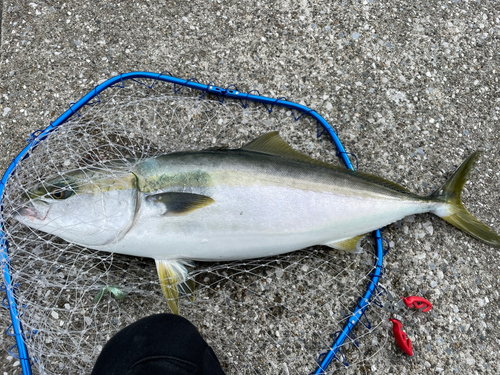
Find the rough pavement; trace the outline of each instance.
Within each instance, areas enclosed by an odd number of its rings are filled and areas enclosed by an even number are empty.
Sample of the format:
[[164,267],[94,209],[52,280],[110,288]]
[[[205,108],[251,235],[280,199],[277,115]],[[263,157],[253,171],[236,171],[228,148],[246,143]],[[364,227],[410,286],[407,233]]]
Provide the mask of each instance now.
[[[68,103],[81,97],[98,83],[119,73],[133,71],[170,72],[179,77],[195,77],[202,82],[214,81],[221,86],[235,84],[243,91],[257,89],[264,95],[287,98],[314,108],[336,127],[347,150],[356,153],[362,171],[373,173],[402,184],[417,193],[426,194],[437,188],[470,153],[481,148],[484,153],[466,188],[465,206],[483,222],[500,232],[500,148],[499,141],[500,93],[499,88],[500,6],[497,1],[454,0],[450,1],[386,1],[372,0],[348,1],[164,1],[14,1],[4,0],[1,17],[0,108],[0,168],[2,172],[25,144],[25,140],[31,132],[46,126],[68,108]],[[426,295],[435,305],[434,313],[419,326],[408,326],[418,350],[412,359],[395,350],[389,362],[378,357],[364,373],[426,374],[430,373],[495,374],[499,372],[500,316],[498,251],[459,232],[432,215],[420,215],[397,224],[385,232],[394,245],[387,259],[388,274],[399,293]],[[0,337],[0,368],[6,374],[19,374],[19,363],[6,353],[13,341],[3,333]],[[2,309],[1,321],[7,326],[8,317]]]

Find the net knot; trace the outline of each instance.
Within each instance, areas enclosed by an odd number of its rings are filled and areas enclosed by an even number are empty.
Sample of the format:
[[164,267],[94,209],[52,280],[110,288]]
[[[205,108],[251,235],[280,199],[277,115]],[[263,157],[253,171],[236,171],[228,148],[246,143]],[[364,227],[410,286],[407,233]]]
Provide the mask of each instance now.
[[43,131],[42,129],[38,129],[30,134],[29,138],[26,139],[26,140],[28,144],[30,143],[38,137]]

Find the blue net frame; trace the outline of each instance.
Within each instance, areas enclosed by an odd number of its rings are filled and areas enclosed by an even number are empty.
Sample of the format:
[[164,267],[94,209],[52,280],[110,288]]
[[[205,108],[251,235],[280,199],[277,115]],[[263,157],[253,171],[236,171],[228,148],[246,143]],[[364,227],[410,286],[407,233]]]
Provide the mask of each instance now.
[[[19,153],[6,170],[0,182],[0,211],[3,212],[2,198],[7,181],[15,171],[18,163],[29,156],[31,151],[50,133],[63,124],[75,114],[79,116],[78,110],[87,105],[93,105],[100,102],[99,94],[109,88],[124,88],[125,81],[130,80],[152,89],[157,82],[161,81],[173,84],[175,94],[185,87],[202,92],[200,99],[207,94],[215,95],[221,103],[227,98],[239,100],[242,106],[246,108],[249,102],[261,103],[270,114],[275,107],[283,107],[291,110],[296,121],[307,115],[316,120],[318,125],[317,136],[319,137],[325,132],[329,134],[337,149],[337,153],[347,168],[354,170],[349,157],[350,153],[346,152],[333,127],[315,111],[305,106],[289,101],[282,97],[277,99],[263,96],[255,89],[247,93],[239,91],[235,85],[231,85],[224,88],[216,86],[212,82],[206,85],[193,78],[187,80],[174,77],[168,72],[157,73],[145,72],[131,72],[118,75],[97,86],[75,103],[70,103],[69,109],[43,130],[38,130],[30,135],[27,146]],[[357,341],[352,331],[359,321],[370,330],[370,323],[366,317],[365,312],[370,303],[381,306],[377,299],[384,292],[378,285],[380,277],[384,274],[383,258],[388,249],[384,251],[383,240],[379,229],[374,234],[376,245],[374,267],[364,295],[359,298],[357,305],[353,312],[348,315],[343,330],[335,333],[335,340],[327,352],[320,355],[316,370],[310,374],[324,374],[331,362],[335,359],[347,367],[349,365],[341,350],[341,346],[348,340],[357,346]],[[4,280],[0,289],[7,294],[1,305],[9,310],[12,324],[7,330],[7,334],[15,337],[16,344],[10,348],[9,353],[20,360],[22,370],[24,375],[32,375],[31,367],[33,362],[29,355],[25,341],[37,331],[24,332],[20,319],[22,314],[21,309],[26,307],[17,305],[15,291],[18,286],[12,284],[8,247],[8,241],[4,230],[2,217],[0,232],[0,262]],[[154,81],[151,85],[147,85],[138,79],[149,79]],[[17,346],[17,355],[14,351]]]

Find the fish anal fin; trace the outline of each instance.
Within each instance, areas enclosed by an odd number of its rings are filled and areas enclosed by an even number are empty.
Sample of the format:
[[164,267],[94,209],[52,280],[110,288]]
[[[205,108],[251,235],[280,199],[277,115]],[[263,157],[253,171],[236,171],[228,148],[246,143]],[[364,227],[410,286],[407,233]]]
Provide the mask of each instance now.
[[190,268],[190,264],[185,265],[182,260],[161,260],[155,259],[159,280],[163,293],[172,312],[177,315],[179,314],[179,293],[185,294],[193,301],[193,296],[195,285],[194,280],[190,279],[188,274],[189,272],[186,266]]
[[360,242],[366,235],[367,234],[363,234],[361,235],[339,241],[332,242],[325,244],[328,246],[336,249],[339,250],[350,252],[362,252],[362,248],[360,246]]
[[151,195],[146,197],[146,201],[155,204],[164,205],[165,211],[163,215],[167,216],[180,215],[184,215],[207,206],[215,202],[212,198],[204,195],[178,192],[168,192]]

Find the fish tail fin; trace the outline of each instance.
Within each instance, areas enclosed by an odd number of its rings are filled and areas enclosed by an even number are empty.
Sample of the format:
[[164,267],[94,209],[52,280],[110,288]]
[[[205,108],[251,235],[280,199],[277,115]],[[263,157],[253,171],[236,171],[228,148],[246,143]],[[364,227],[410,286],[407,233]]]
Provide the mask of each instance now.
[[476,162],[481,154],[481,151],[477,151],[468,157],[445,184],[429,196],[434,201],[446,203],[446,205],[436,209],[433,213],[441,217],[449,223],[468,234],[482,241],[495,247],[500,247],[500,236],[468,212],[461,200],[462,189],[469,178],[470,173],[474,167]]
[[188,296],[193,301],[194,285],[194,280],[189,278],[189,270],[187,269],[194,267],[190,263],[179,260],[161,260],[155,259],[158,274],[162,291],[172,312],[177,315],[179,314],[179,292]]

